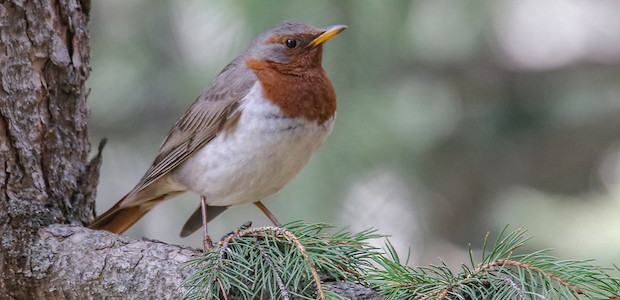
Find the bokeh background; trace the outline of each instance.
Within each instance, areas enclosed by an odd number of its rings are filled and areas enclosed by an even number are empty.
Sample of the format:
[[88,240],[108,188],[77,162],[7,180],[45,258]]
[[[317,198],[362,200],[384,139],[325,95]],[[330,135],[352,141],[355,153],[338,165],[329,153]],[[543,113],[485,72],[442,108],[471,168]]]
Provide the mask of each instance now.
[[[338,94],[339,107],[335,130],[306,168],[284,189],[264,202],[281,221],[326,222],[356,231],[373,227],[390,237],[404,257],[410,247],[413,264],[437,263],[437,255],[453,266],[467,261],[467,246],[479,247],[487,230],[495,237],[505,225],[526,227],[534,238],[527,246],[531,250],[553,247],[555,255],[565,258],[597,258],[601,264],[620,263],[620,17],[620,2],[611,0],[363,1],[214,1],[199,0],[151,1],[93,1],[91,29],[92,52],[89,105],[92,112],[90,132],[93,143],[107,136],[98,195],[98,213],[103,212],[132,188],[149,166],[167,132],[216,74],[248,45],[255,35],[284,20],[297,20],[320,27],[346,23],[350,28],[326,44],[324,65]],[[197,195],[189,194],[159,205],[127,233],[201,248],[200,232],[186,239],[177,237],[182,224],[199,204]],[[250,219],[259,226],[270,222],[252,205],[233,209],[210,224],[210,231],[216,239]]]

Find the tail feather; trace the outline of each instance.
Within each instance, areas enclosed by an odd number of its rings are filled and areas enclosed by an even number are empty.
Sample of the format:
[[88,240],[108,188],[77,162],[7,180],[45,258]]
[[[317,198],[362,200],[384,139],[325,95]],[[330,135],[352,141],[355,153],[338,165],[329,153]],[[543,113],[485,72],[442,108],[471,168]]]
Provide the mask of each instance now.
[[148,209],[143,209],[139,206],[126,207],[122,208],[117,204],[103,214],[97,217],[88,227],[89,228],[97,230],[104,230],[119,234],[124,232],[134,224],[148,212]]
[[174,182],[166,175],[146,186],[139,184],[107,211],[96,218],[88,227],[92,229],[101,230],[105,230],[119,234],[124,232],[133,225],[148,212],[160,202],[174,197],[185,192],[182,186]]
[[178,193],[170,193],[157,196],[147,200],[143,199],[139,201],[129,201],[140,203],[141,204],[130,206],[124,205],[127,195],[121,199],[110,209],[96,218],[92,223],[88,225],[88,228],[98,230],[104,230],[119,234],[124,232],[133,225],[156,205],[156,204],[177,194]]
[[[202,217],[202,211],[200,205],[195,211],[189,218],[184,225],[180,234],[181,237],[186,237],[188,236],[203,226]],[[222,213],[227,210],[228,206],[206,206],[207,216],[207,222],[209,222]]]

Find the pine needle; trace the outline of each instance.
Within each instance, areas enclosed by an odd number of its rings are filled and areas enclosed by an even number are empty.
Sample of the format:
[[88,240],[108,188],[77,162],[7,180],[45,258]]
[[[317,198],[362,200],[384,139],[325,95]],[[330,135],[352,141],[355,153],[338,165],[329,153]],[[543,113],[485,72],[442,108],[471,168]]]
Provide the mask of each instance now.
[[195,273],[185,280],[183,284],[188,290],[183,299],[219,299],[225,297],[240,299],[332,299],[339,296],[323,289],[320,274],[328,278],[335,278],[355,281],[371,267],[371,261],[377,250],[368,245],[367,240],[380,237],[373,229],[354,234],[344,231],[340,231],[330,235],[325,232],[333,227],[324,223],[310,224],[295,222],[286,225],[281,228],[269,226],[243,230],[224,240],[216,250],[207,253],[202,257],[191,260],[187,265],[199,269]]
[[444,300],[461,299],[515,299],[519,300],[550,299],[620,299],[620,279],[609,274],[620,274],[620,268],[604,268],[593,265],[591,260],[560,260],[550,255],[550,250],[543,250],[530,253],[517,253],[529,239],[521,228],[509,233],[506,226],[494,243],[490,242],[488,232],[484,239],[482,254],[478,262],[469,248],[469,263],[461,266],[460,272],[455,273],[442,261],[437,265],[412,267],[401,261],[392,244],[388,241],[383,252],[368,245],[368,239],[381,238],[373,229],[354,234],[344,230],[332,233],[333,227],[324,223],[310,224],[295,222],[281,228],[268,226],[243,230],[224,239],[216,250],[206,253],[202,257],[191,260],[187,265],[198,270],[182,284],[188,289],[183,299],[346,299],[324,287],[322,278],[358,282],[372,287],[390,299]]
[[401,263],[393,247],[388,240],[385,256],[374,256],[382,269],[371,270],[367,275],[366,281],[390,299],[511,299],[527,300],[532,299],[617,299],[620,295],[620,279],[608,274],[620,270],[594,266],[590,260],[560,260],[550,255],[548,249],[526,254],[514,254],[515,250],[519,249],[529,238],[524,236],[525,230],[520,228],[506,235],[506,226],[488,253],[488,233],[484,241],[481,262],[477,265],[470,248],[470,265],[461,265],[461,272],[455,274],[444,264],[421,267],[411,267]]

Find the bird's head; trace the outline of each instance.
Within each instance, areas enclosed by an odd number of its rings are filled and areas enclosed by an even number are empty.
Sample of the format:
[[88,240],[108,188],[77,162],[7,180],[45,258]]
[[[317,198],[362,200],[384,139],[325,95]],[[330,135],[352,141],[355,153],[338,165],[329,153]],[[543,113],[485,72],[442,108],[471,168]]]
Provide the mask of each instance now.
[[320,29],[312,26],[297,22],[290,21],[286,21],[273,27],[257,37],[252,43],[246,52],[246,59],[262,61],[275,64],[280,66],[285,65],[292,69],[319,67],[321,66],[322,50],[323,43],[347,28],[345,25],[336,25]]

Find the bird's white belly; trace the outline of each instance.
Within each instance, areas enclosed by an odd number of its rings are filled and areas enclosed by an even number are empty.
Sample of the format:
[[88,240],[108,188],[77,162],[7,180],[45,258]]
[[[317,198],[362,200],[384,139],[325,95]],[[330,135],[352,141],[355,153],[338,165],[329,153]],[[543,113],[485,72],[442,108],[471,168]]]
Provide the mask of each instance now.
[[321,124],[302,118],[282,118],[279,107],[262,98],[262,91],[258,83],[246,96],[241,108],[242,112],[236,127],[221,133],[172,172],[172,179],[197,193],[206,197],[208,205],[217,206],[239,205],[258,201],[280,190],[306,165],[312,155],[324,141],[333,128],[333,118]]

